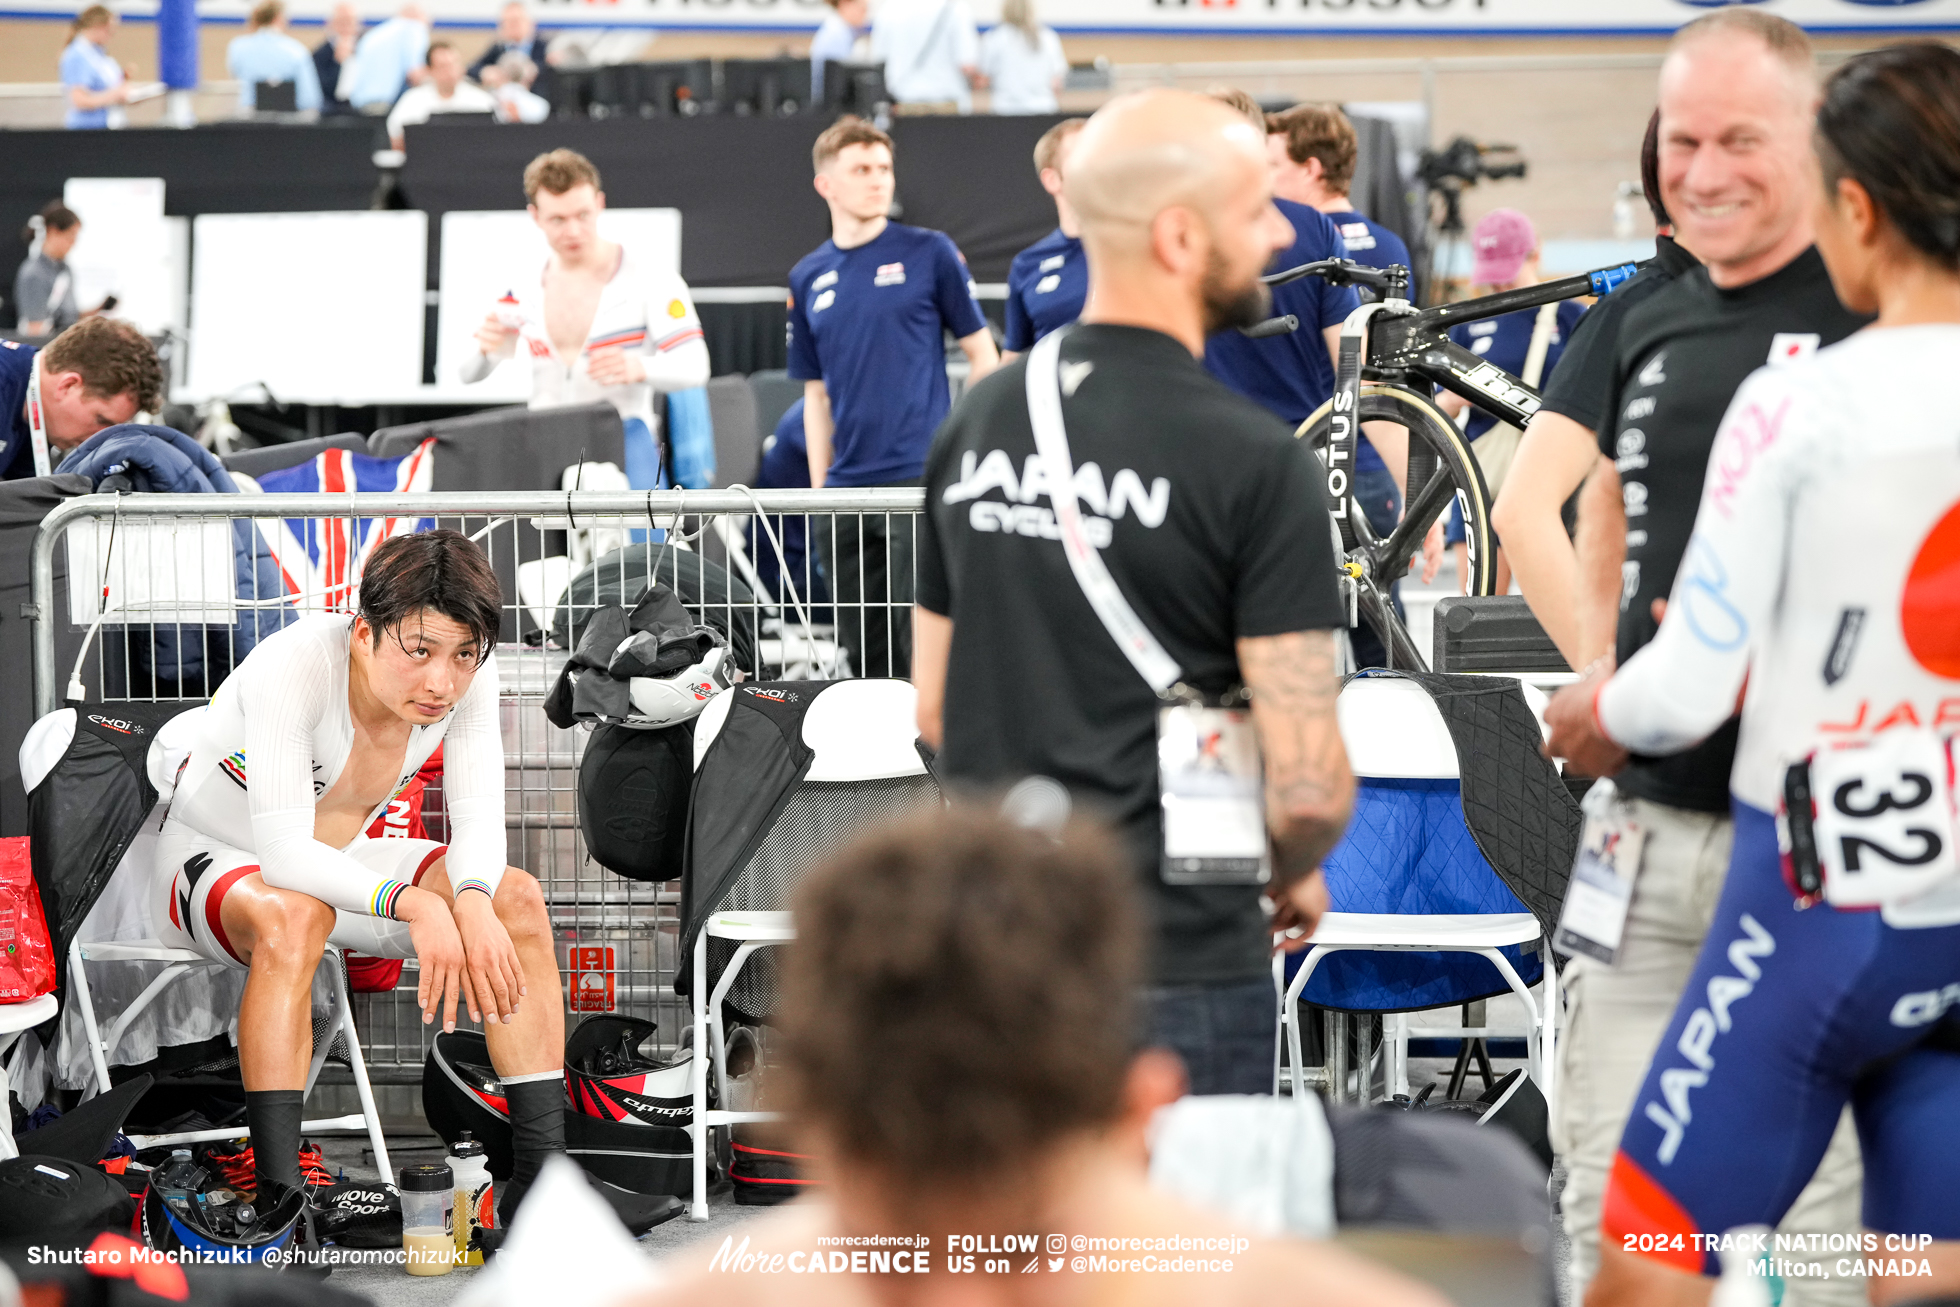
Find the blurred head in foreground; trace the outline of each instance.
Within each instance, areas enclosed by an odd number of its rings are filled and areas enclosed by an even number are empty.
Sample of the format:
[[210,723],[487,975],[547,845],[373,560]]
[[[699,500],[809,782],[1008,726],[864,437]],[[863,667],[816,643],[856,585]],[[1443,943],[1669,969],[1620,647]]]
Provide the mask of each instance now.
[[[799,1150],[815,1155],[812,1191],[763,1218],[674,1258],[655,1303],[733,1304],[919,1302],[1261,1303],[1440,1304],[1428,1291],[1326,1246],[1250,1237],[1148,1186],[1145,1130],[1153,1111],[1182,1094],[1183,1071],[1171,1054],[1135,1048],[1143,937],[1133,868],[1114,838],[1082,821],[1053,834],[1020,828],[988,810],[954,807],[923,812],[867,832],[803,881],[793,905],[798,935],[783,964],[779,1071]],[[1057,1239],[1072,1253],[1122,1237],[1198,1249],[1173,1268],[1123,1275],[1052,1255]]]

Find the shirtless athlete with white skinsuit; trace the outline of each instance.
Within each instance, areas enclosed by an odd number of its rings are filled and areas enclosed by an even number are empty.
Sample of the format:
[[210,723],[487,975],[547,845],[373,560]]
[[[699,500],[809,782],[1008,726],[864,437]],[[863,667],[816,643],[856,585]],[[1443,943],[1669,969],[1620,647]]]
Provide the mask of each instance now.
[[654,488],[659,471],[657,395],[706,385],[711,364],[702,328],[686,284],[675,271],[646,263],[620,245],[600,238],[597,223],[606,203],[597,170],[581,155],[562,148],[537,157],[526,169],[524,181],[531,216],[546,238],[552,253],[536,283],[521,279],[515,288],[515,318],[508,322],[493,311],[474,332],[479,353],[465,362],[460,375],[467,384],[481,380],[514,354],[528,361],[532,374],[531,408],[539,409],[597,402],[612,403],[625,425],[627,472],[636,488]]

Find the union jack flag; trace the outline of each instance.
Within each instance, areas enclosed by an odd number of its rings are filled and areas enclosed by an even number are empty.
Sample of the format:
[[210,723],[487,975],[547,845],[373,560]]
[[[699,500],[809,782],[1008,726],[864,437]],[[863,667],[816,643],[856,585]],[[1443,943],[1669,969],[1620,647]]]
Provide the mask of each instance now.
[[[286,594],[294,597],[294,607],[314,611],[353,611],[361,572],[374,547],[390,536],[431,530],[435,518],[329,518],[255,519],[262,540],[277,563]],[[306,463],[260,476],[257,483],[268,493],[426,492],[432,488],[434,438],[423,440],[414,453],[398,458],[379,458],[343,450],[329,450]]]

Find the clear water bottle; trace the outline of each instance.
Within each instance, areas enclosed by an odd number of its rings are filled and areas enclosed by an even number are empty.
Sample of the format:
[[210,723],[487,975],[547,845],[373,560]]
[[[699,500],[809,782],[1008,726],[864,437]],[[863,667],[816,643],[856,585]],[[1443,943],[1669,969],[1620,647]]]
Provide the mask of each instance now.
[[397,1179],[402,1204],[403,1240],[408,1274],[420,1276],[439,1276],[448,1274],[455,1262],[453,1210],[453,1177],[447,1165],[421,1165],[402,1168]]
[[445,1159],[453,1175],[454,1236],[459,1265],[481,1265],[483,1258],[481,1247],[472,1247],[476,1229],[495,1228],[494,1191],[485,1148],[472,1138],[471,1132],[463,1131]]
[[152,1177],[152,1182],[167,1206],[181,1215],[189,1215],[194,1207],[197,1194],[205,1178],[204,1169],[195,1163],[191,1149],[180,1148],[172,1151],[169,1158]]

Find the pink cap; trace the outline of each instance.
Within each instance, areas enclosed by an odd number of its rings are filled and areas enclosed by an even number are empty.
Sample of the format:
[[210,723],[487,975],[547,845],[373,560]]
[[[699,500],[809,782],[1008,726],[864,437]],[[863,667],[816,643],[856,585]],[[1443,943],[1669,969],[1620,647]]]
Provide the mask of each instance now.
[[1537,249],[1538,239],[1533,225],[1525,215],[1517,210],[1505,208],[1491,211],[1477,223],[1473,235],[1474,260],[1471,278],[1472,284],[1499,284],[1512,281]]

